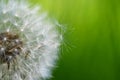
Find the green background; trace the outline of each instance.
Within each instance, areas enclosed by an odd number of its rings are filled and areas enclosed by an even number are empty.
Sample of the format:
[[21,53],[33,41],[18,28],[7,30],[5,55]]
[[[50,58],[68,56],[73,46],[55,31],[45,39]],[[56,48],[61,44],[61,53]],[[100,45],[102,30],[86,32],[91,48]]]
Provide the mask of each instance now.
[[57,65],[58,67],[54,70],[53,74],[53,78],[50,80],[120,80],[120,0],[31,0],[32,3],[41,5],[45,11],[49,12],[50,16],[51,16],[57,19],[59,23],[65,26],[63,27],[67,27],[66,32],[64,35],[64,42],[62,48],[62,52],[60,55],[60,60],[59,60]]

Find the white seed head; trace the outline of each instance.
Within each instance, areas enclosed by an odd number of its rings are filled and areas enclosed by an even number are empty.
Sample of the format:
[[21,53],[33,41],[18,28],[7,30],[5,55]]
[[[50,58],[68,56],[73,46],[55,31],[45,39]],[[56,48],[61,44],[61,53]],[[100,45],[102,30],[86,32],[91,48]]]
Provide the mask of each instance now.
[[10,31],[9,27],[6,31],[9,32],[10,32]]
[[[45,13],[38,14],[38,6],[36,7],[30,7],[29,3],[25,2],[25,0],[0,0],[0,44],[2,48],[0,50],[3,51],[4,51],[4,55],[0,55],[0,58],[4,60],[2,62],[0,65],[0,80],[43,80],[47,78],[51,77],[51,69],[54,67],[55,61],[58,57],[57,56],[58,53],[61,40],[60,35],[57,29],[58,25],[57,25],[49,19]],[[3,38],[4,42],[2,42],[1,38],[2,40]]]
[[4,37],[3,40],[6,41],[7,39],[8,38]]
[[15,40],[18,44],[19,40],[18,39]]
[[2,51],[4,51],[6,49],[2,47],[1,50]]
[[12,56],[8,56],[10,60],[12,57]]
[[15,49],[13,50],[16,52],[19,50]]
[[23,29],[21,29],[21,32],[25,30]]

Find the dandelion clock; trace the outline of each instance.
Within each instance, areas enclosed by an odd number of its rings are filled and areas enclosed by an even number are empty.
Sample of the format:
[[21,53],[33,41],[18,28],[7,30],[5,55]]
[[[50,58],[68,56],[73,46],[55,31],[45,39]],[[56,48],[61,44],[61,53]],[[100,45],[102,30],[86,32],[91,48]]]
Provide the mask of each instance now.
[[39,14],[38,11],[39,9],[36,7],[30,7],[29,3],[25,2],[25,0],[0,0],[0,80],[43,80],[48,78],[51,77],[51,69],[53,68],[58,55],[57,56],[58,53],[61,40],[61,36],[59,32],[57,27],[58,27],[52,20],[48,19],[47,15],[43,14]]

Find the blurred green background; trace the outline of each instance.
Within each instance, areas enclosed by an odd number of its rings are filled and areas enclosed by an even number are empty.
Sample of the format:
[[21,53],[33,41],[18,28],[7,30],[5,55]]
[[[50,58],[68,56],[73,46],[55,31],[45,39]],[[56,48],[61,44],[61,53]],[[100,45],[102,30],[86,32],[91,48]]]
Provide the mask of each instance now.
[[54,70],[53,74],[53,78],[49,80],[120,80],[120,0],[31,0],[31,2],[35,4],[39,4],[52,16],[58,20],[58,22],[59,22],[67,27],[66,33],[64,35],[65,39],[64,41],[64,45],[62,49],[63,50],[57,65],[58,67]]

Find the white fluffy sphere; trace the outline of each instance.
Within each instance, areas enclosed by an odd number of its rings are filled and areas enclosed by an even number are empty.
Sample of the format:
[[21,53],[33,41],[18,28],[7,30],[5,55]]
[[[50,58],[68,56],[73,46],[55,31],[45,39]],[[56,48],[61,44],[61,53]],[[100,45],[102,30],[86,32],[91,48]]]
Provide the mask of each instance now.
[[[48,18],[46,14],[42,14],[40,15],[39,16],[37,7],[29,8],[30,5],[23,0],[0,0],[0,36],[3,36],[0,38],[1,44],[0,42],[0,58],[1,60],[3,59],[5,60],[0,62],[2,63],[0,65],[0,80],[42,80],[47,78],[51,76],[51,70],[54,66],[55,61],[58,57],[58,53],[61,40],[61,36],[58,31],[57,28],[58,26]],[[13,47],[10,49],[7,44],[15,45],[15,44],[19,43],[20,39],[22,42],[22,46]],[[16,35],[20,37],[15,39],[7,38],[10,36],[15,34],[18,34]],[[9,62],[9,69],[7,68],[8,66],[7,62],[8,64]],[[25,56],[27,56],[27,59],[25,59]],[[19,56],[17,53],[17,52],[19,52]],[[19,47],[20,53],[18,50]],[[15,57],[12,55],[15,54]],[[4,59],[3,56],[1,56],[1,55],[4,55]],[[8,57],[6,60],[6,56]],[[6,42],[5,43],[5,44],[2,43]],[[14,58],[13,59],[13,60],[10,59]],[[4,39],[3,37],[4,34]],[[17,51],[14,53],[13,52]]]

